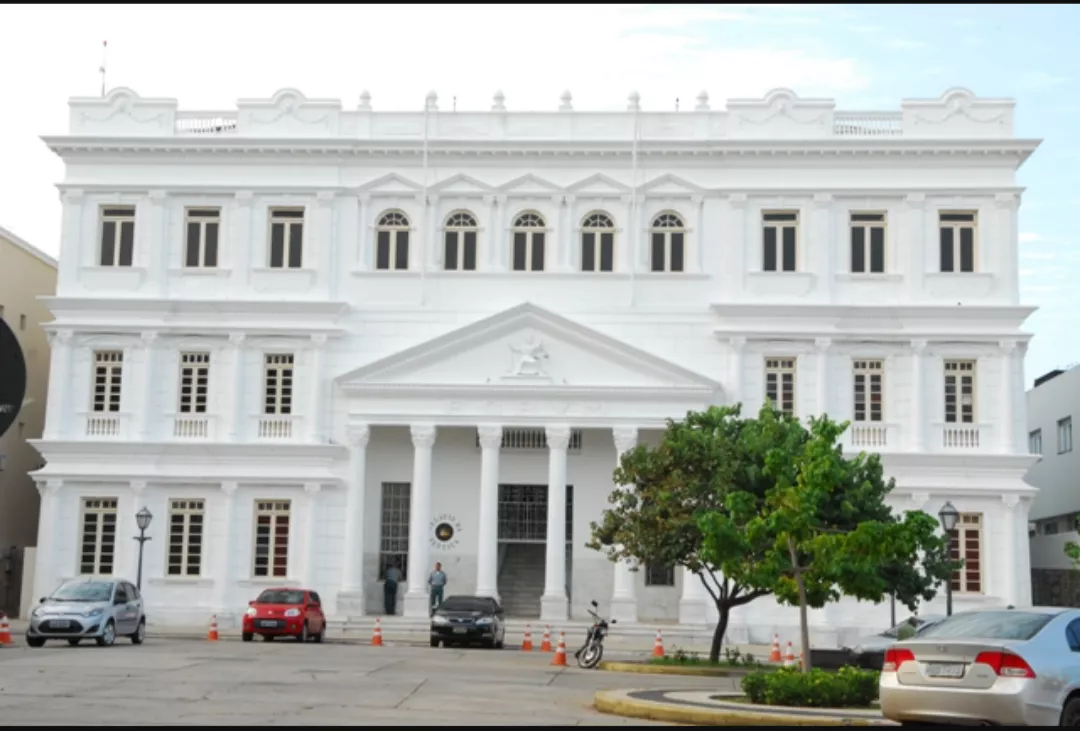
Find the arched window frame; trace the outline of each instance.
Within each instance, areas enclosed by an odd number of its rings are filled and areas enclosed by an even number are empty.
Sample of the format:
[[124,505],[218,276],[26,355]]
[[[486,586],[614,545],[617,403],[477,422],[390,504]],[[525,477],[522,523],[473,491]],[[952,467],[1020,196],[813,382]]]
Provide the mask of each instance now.
[[613,217],[608,212],[601,210],[594,210],[582,217],[580,233],[581,253],[581,272],[610,272],[614,271],[616,225]]
[[381,213],[377,218],[375,264],[376,270],[389,271],[403,271],[409,269],[409,250],[411,226],[409,216],[399,209],[391,209]]
[[515,215],[511,229],[511,254],[512,270],[517,271],[543,272],[546,267],[546,234],[548,230],[544,216],[537,211],[527,210]]
[[444,220],[443,233],[444,242],[443,265],[445,271],[475,271],[477,267],[479,226],[477,216],[470,211],[463,209],[459,209],[451,212]]
[[687,230],[684,217],[676,211],[666,210],[653,215],[650,227],[650,271],[660,273],[684,272],[686,268],[686,238]]

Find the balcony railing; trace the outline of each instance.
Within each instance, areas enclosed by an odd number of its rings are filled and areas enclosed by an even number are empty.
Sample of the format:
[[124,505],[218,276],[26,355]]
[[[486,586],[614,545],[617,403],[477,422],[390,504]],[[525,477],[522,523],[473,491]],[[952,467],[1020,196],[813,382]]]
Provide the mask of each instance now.
[[855,422],[849,428],[849,437],[852,448],[862,450],[874,451],[891,447],[895,447],[895,437],[890,439],[890,432],[894,428],[890,425],[878,422]]
[[92,412],[85,415],[85,435],[92,439],[116,439],[126,437],[127,415],[115,412]]
[[186,440],[193,439],[211,439],[215,438],[214,429],[214,420],[211,415],[203,413],[174,414],[173,421],[173,438]]
[[942,448],[949,449],[974,450],[980,448],[982,428],[978,425],[972,424],[942,424]]
[[292,415],[259,415],[258,420],[258,427],[257,438],[265,440],[291,440],[297,435],[297,418]]

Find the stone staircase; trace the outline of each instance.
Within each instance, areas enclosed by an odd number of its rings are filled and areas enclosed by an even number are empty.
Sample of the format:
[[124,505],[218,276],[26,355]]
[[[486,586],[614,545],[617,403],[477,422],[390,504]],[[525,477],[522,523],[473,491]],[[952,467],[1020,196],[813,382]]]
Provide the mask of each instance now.
[[546,546],[542,543],[506,543],[506,555],[503,561],[498,578],[498,585],[501,603],[508,617],[527,619],[539,618],[545,581]]

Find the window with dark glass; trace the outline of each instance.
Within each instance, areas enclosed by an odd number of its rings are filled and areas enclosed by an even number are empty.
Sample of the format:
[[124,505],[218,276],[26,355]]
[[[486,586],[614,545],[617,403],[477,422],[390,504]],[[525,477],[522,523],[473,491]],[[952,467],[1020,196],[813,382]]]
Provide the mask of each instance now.
[[381,216],[377,225],[376,238],[376,270],[409,270],[409,244],[410,228],[408,218],[401,211],[391,211]]
[[940,254],[940,272],[945,273],[971,273],[975,271],[975,242],[977,219],[975,212],[939,212]]
[[220,220],[220,209],[188,208],[186,212],[186,233],[184,266],[188,268],[216,268],[218,264],[218,255]]
[[512,232],[512,267],[514,271],[544,271],[545,265],[545,222],[537,213],[524,213],[515,220]]
[[478,226],[475,217],[467,212],[455,212],[448,217],[444,233],[444,269],[450,270],[476,271],[477,253],[477,240]]
[[303,262],[303,243],[304,209],[300,208],[275,208],[270,210],[270,249],[269,268],[302,268]]
[[777,211],[762,213],[763,236],[763,258],[762,269],[766,272],[795,272],[797,267],[798,229],[799,217],[796,211]]
[[660,214],[654,218],[650,231],[651,237],[651,272],[684,272],[685,258],[685,226],[681,217],[676,214],[668,212]]
[[852,274],[885,273],[885,235],[886,217],[884,213],[851,213],[850,218],[851,254],[850,265]]
[[604,213],[592,213],[585,217],[582,225],[581,242],[581,270],[588,272],[612,272],[614,265],[614,243],[615,227],[611,217]]
[[101,208],[101,241],[99,265],[111,267],[115,266],[128,267],[133,266],[135,217],[135,206],[114,206]]

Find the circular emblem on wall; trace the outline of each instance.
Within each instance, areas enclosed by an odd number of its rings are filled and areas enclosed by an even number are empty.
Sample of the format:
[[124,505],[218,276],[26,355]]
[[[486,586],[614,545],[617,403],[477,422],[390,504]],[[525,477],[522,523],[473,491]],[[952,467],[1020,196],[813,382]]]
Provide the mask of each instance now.
[[4,320],[0,319],[0,436],[2,436],[15,421],[22,407],[25,398],[27,383],[27,367],[22,349],[15,334]]
[[459,534],[462,527],[454,515],[444,513],[435,517],[431,522],[432,535],[430,541],[432,547],[438,550],[448,551],[456,547],[459,543]]

